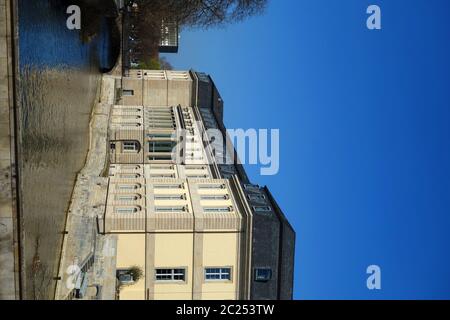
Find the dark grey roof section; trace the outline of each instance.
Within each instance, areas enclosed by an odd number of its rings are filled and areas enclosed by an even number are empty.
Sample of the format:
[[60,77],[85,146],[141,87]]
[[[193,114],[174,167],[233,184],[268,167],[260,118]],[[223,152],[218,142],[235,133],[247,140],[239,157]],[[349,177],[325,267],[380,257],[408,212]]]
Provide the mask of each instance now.
[[[226,128],[223,121],[224,107],[224,102],[211,77],[204,73],[192,71],[198,80],[197,83],[198,97],[197,106],[200,110],[200,114],[204,117],[202,113],[202,109],[208,109],[212,110],[216,122],[215,125],[222,133],[225,142],[226,140]],[[235,161],[234,166],[237,175],[238,175],[242,183],[249,183],[248,177],[242,165],[239,161]],[[230,165],[218,165],[220,169],[226,172],[230,169]],[[234,159],[238,159],[236,150],[233,150],[234,154]],[[205,126],[208,130],[211,127],[205,124]],[[208,121],[203,118],[204,123]]]
[[[267,195],[263,189],[256,185],[244,185],[244,189],[253,212],[253,230],[252,253],[252,270],[251,289],[250,296],[252,300],[279,300],[279,294],[280,266],[280,253],[281,241],[280,237],[281,231],[281,224],[277,216],[270,205]],[[258,278],[258,272],[264,271],[269,273],[269,277],[265,279]],[[268,211],[258,212],[256,208],[265,208],[269,209]],[[256,201],[251,199],[256,196],[262,197],[262,200]]]
[[280,235],[279,264],[279,279],[278,296],[280,300],[289,300],[293,299],[294,274],[295,254],[295,250],[296,234],[293,228],[287,219],[276,201],[267,186],[264,190],[268,196],[272,206],[280,222]]

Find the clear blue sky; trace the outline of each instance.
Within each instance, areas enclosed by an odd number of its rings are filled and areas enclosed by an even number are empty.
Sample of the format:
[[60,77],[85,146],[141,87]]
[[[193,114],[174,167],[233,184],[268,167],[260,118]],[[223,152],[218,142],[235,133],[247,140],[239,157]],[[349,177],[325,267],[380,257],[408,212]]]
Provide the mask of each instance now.
[[[297,232],[295,279],[295,298],[300,299],[450,298],[450,2],[446,0],[341,0],[272,0],[265,15],[221,29],[186,31],[182,33],[180,53],[169,58],[175,67],[181,69],[193,68],[211,74],[225,101],[225,125],[231,128],[279,128],[281,137],[281,164],[279,174],[271,177],[259,175],[259,167],[246,167],[253,182],[269,186]],[[382,267],[382,290],[377,292],[367,290],[365,269],[373,263]],[[367,6],[378,4],[382,11],[382,31],[369,31],[365,26]]]

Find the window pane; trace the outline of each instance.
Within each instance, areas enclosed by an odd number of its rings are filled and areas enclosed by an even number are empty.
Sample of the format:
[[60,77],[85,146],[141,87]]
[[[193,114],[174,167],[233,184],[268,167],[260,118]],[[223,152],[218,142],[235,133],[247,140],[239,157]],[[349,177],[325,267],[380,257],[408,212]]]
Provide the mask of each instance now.
[[209,213],[220,213],[231,212],[232,210],[232,208],[230,207],[210,207],[208,208],[204,208],[204,212]]
[[205,268],[205,279],[208,280],[231,280],[231,268]]
[[255,212],[268,212],[272,211],[271,207],[265,206],[261,207],[258,206],[254,207]]
[[157,275],[155,277],[157,281],[184,281],[185,279],[185,270],[183,269],[156,269],[155,275]]
[[154,188],[157,189],[183,189],[183,185],[179,184],[168,184],[166,185],[155,185]]
[[272,274],[272,270],[268,268],[258,268],[256,269],[255,270],[255,281],[262,281],[262,282],[271,280]]
[[157,212],[183,212],[185,211],[185,207],[181,207],[182,206],[178,207],[156,207],[155,210]]

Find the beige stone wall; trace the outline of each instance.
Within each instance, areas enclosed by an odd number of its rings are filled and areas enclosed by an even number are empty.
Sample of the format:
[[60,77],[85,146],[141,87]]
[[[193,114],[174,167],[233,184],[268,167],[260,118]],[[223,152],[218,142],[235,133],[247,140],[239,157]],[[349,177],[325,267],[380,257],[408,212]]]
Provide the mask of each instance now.
[[[144,279],[132,285],[127,285],[120,289],[120,299],[180,300],[221,299],[240,299],[241,241],[245,228],[237,200],[232,193],[232,187],[228,180],[202,179],[152,179],[147,177],[152,169],[151,165],[116,165],[111,166],[106,216],[106,233],[118,233],[117,269],[129,269],[134,266],[138,266],[145,270]],[[156,269],[185,269],[185,281],[156,281],[155,274]],[[215,281],[205,281],[205,268],[230,268],[232,272],[231,280]],[[232,208],[231,212],[211,213],[203,212],[207,207],[217,207]],[[156,208],[167,207],[185,207],[185,212],[157,212]],[[140,175],[134,179],[117,178],[124,174]],[[177,198],[169,200],[159,198],[173,195]],[[121,208],[137,209],[122,212]],[[177,170],[177,166],[168,164],[173,170]],[[219,197],[219,199],[209,199],[209,197]]]
[[[239,255],[240,235],[236,233],[209,233],[205,234],[179,233],[174,234],[166,233],[151,233],[147,234],[118,234],[117,263],[117,270],[126,270],[138,265],[144,272],[144,277],[134,284],[123,286],[120,291],[119,300],[214,300],[234,300],[240,298]],[[180,268],[185,270],[185,281],[157,281],[155,271],[161,268],[166,269],[176,269]],[[205,280],[205,268],[231,268],[231,279],[212,281]]]
[[[115,173],[110,179],[108,190],[108,197],[105,218],[105,232],[110,233],[134,233],[157,232],[191,232],[195,231],[200,232],[241,232],[246,228],[242,221],[243,217],[236,199],[227,180],[199,179],[145,179],[146,174],[136,173],[127,173],[117,171],[117,165],[114,169]],[[157,212],[156,207],[180,207],[185,208],[183,212]],[[213,207],[230,208],[230,212],[217,212],[209,213],[205,212],[206,208],[215,208]],[[158,195],[166,196],[173,195],[181,198],[177,200],[158,200]],[[202,196],[211,196],[226,197],[226,199],[219,199],[205,200]],[[200,188],[208,185],[221,186],[220,189]],[[179,185],[180,189],[167,188],[163,186]],[[130,175],[136,175],[135,179]]]
[[[118,235],[117,258],[117,270],[130,268],[136,266],[145,272],[145,246],[146,248],[145,239],[145,235],[141,234],[122,234]],[[130,286],[125,286],[120,289],[120,300],[145,300],[145,277],[134,284]]]
[[[109,130],[110,130],[109,138],[110,142],[110,148],[112,144],[115,147],[110,149],[110,163],[142,163],[144,160],[143,131],[144,133],[143,125],[144,127],[143,119],[144,117],[143,108],[139,106],[123,106],[117,105],[112,108]],[[125,151],[122,143],[126,141],[137,142],[139,145],[139,150],[135,152],[129,152]]]
[[[156,234],[147,236],[147,247],[154,250],[147,250],[147,258],[148,264],[146,268],[147,274],[147,287],[149,290],[149,299],[156,300],[190,300],[193,298],[192,291],[193,280],[192,271],[192,266],[193,260],[192,256],[194,248],[193,235],[192,233],[189,234]],[[184,282],[159,282],[155,281],[155,268],[184,268],[186,271],[186,278]]]
[[[115,147],[110,149],[110,162],[113,164],[129,164],[179,162],[177,163],[208,165],[208,156],[204,150],[201,129],[195,120],[194,115],[194,111],[192,107],[176,107],[162,106],[164,107],[132,106],[117,105],[113,107],[111,119],[109,140]],[[176,146],[174,148],[177,157],[177,161],[155,160],[153,156],[167,156],[172,158],[172,152],[150,152],[150,141],[174,142]],[[173,117],[172,126],[154,126],[154,117],[152,113],[154,109],[171,111]],[[123,149],[122,144],[126,141],[135,141],[139,144],[140,148],[133,152],[128,152]],[[202,177],[202,172],[191,172],[187,175],[194,176],[198,173],[198,178],[210,176],[206,171]],[[180,119],[183,119],[184,126],[186,134],[181,141],[181,129],[182,125]],[[172,138],[162,137],[160,138],[150,137],[155,134],[172,135]],[[183,149],[184,159],[180,158],[181,150]]]
[[188,71],[144,70],[131,70],[129,76],[123,78],[122,90],[133,90],[133,96],[122,96],[121,104],[126,105],[162,106],[193,106],[193,81]]
[[10,1],[6,0],[0,0],[0,285],[0,299],[15,299],[19,298],[18,291],[18,251],[15,213],[16,215],[15,202],[15,178],[14,160],[13,112],[14,99],[13,92],[14,79],[13,74],[11,17]]
[[[122,86],[122,94],[121,103],[124,105],[142,105],[142,86],[143,84],[141,79],[129,78],[125,78],[124,76]],[[131,95],[123,95],[124,90],[133,90],[133,94]]]
[[238,255],[240,251],[239,248],[239,235],[231,233],[225,234],[210,233],[203,235],[202,252],[202,260],[199,266],[202,269],[207,268],[230,267],[232,271],[231,281],[208,281],[204,280],[204,276],[198,277],[201,294],[201,298],[204,300],[232,300],[239,299],[239,280],[240,282],[238,271],[239,259]]

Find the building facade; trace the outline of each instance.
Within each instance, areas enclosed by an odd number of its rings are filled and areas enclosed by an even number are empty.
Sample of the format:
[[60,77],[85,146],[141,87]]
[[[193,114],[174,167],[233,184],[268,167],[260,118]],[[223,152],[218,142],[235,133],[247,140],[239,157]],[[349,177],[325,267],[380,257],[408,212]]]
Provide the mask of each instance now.
[[[101,223],[102,232],[117,235],[117,274],[119,286],[118,299],[196,299],[222,300],[269,299],[292,299],[295,233],[268,190],[250,183],[241,165],[232,159],[237,158],[233,146],[220,144],[220,140],[227,141],[223,118],[223,101],[211,78],[207,74],[188,71],[131,70],[129,76],[122,79],[122,97],[111,113],[109,138],[110,148],[109,184],[106,211]],[[211,136],[210,132],[221,135],[221,140]]]
[[161,25],[161,34],[159,48],[159,52],[164,53],[177,53],[179,45],[179,27],[177,22],[168,20],[162,20]]

